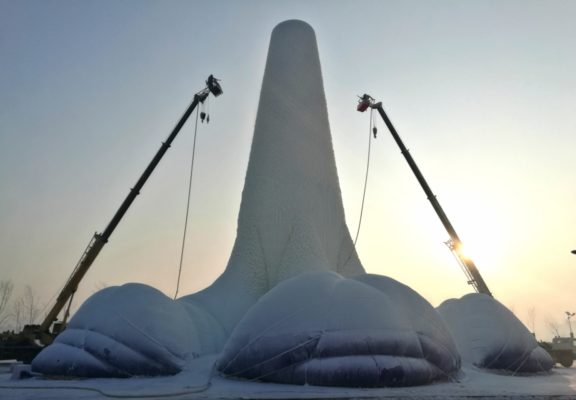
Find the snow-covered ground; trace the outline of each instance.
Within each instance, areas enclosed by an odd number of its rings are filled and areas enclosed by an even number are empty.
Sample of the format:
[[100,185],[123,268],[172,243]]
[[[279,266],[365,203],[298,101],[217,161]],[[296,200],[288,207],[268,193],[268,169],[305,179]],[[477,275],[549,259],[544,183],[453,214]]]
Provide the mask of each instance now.
[[502,399],[576,399],[576,367],[568,368],[554,368],[550,374],[526,376],[515,376],[490,372],[465,364],[457,380],[416,387],[372,389],[356,389],[285,385],[231,380],[219,376],[215,371],[214,366],[217,356],[204,356],[193,361],[184,372],[171,377],[149,378],[76,380],[47,380],[35,378],[13,381],[6,365],[0,372],[0,399],[65,399],[146,398],[161,399],[169,397],[180,399],[313,399],[326,398],[343,399],[347,398],[430,399],[489,398],[493,400]]

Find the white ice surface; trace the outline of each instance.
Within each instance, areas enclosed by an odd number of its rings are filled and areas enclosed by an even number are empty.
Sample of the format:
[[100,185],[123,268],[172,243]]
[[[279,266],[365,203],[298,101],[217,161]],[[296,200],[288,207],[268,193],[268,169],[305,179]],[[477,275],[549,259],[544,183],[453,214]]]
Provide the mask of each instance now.
[[514,314],[494,298],[483,294],[473,293],[458,299],[445,300],[437,309],[450,328],[459,348],[462,359],[479,367],[524,372],[533,372],[548,371],[553,365],[553,361],[546,351],[540,348],[534,336]]
[[215,343],[222,342],[226,337],[221,326],[211,315],[199,306],[172,300],[159,291],[149,286],[135,283],[116,287],[109,287],[94,294],[80,308],[63,333],[58,336],[55,343],[43,350],[34,360],[32,364],[34,371],[53,375],[67,375],[85,377],[113,377],[171,375],[181,371],[189,360],[200,355],[219,352]]
[[346,225],[332,142],[318,50],[314,31],[306,22],[291,20],[278,24],[272,32],[258,108],[250,156],[239,214],[237,239],[225,274],[236,271],[255,297],[261,296],[280,282],[300,273],[315,270],[335,271],[346,277],[365,272],[356,254]]
[[74,381],[50,381],[33,378],[28,380],[11,381],[8,369],[0,372],[0,399],[29,400],[44,399],[48,400],[89,399],[103,399],[122,396],[134,396],[133,398],[145,398],[164,399],[179,393],[184,393],[176,399],[286,399],[343,398],[426,399],[488,399],[492,400],[509,399],[548,399],[561,400],[576,399],[576,368],[554,368],[551,373],[528,376],[519,376],[505,375],[477,368],[470,364],[463,364],[461,374],[453,381],[417,387],[403,388],[359,389],[287,385],[232,380],[218,376],[212,369],[217,356],[212,355],[196,359],[189,365],[187,370],[175,376],[155,378],[101,379]]
[[460,367],[460,359],[454,339],[438,312],[423,298],[407,286],[387,277],[365,273],[347,280],[333,271],[314,271],[299,275],[281,283],[267,293],[251,308],[232,333],[217,364],[217,369],[228,377],[301,385],[357,387],[411,386],[449,378]]

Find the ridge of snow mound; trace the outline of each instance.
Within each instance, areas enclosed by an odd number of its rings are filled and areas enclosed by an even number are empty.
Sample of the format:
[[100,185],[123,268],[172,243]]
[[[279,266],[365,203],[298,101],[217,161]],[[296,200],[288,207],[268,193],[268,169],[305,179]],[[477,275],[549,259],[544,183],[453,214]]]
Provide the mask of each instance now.
[[217,369],[226,377],[301,385],[359,387],[406,386],[424,384],[447,377],[460,368],[460,359],[455,342],[441,317],[429,303],[410,288],[390,278],[369,274],[349,279],[330,271],[316,271],[306,273],[284,281],[266,294],[252,307],[231,334],[217,363]]
[[126,377],[136,375],[152,376],[157,375],[171,375],[180,372],[188,360],[201,353],[201,344],[193,322],[188,312],[180,303],[169,298],[159,291],[147,285],[132,283],[117,287],[109,287],[94,294],[84,303],[70,321],[65,331],[57,336],[54,343],[43,350],[32,362],[32,371],[52,375],[63,375],[83,377]]
[[450,299],[443,302],[437,309],[450,328],[459,348],[463,360],[482,368],[506,370],[514,372],[530,373],[550,371],[554,364],[552,359],[546,351],[539,347],[535,338],[518,318],[502,304],[493,298],[483,294],[473,293],[464,296],[460,299]]

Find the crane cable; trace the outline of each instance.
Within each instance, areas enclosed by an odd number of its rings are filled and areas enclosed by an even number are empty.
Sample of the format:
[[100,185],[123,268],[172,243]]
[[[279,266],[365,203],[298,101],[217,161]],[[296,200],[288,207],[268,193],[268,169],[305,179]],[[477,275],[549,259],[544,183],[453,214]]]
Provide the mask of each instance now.
[[349,262],[355,250],[356,244],[358,239],[362,221],[365,198],[367,186],[367,182],[369,173],[372,133],[376,139],[377,130],[376,125],[376,119],[373,113],[373,109],[371,107],[370,116],[369,141],[366,170],[365,181],[362,200],[360,214],[356,236],[353,244],[353,248],[345,263],[344,262],[343,267]]
[[176,291],[174,297],[175,300],[178,293],[182,267],[186,236],[188,220],[191,192],[193,172],[195,151],[196,139],[198,124],[198,120],[199,110],[197,107],[197,112],[195,125],[195,129],[193,143],[191,167],[190,173],[188,195],[187,206],[186,210],[185,223],[183,237],[180,262],[177,283]]
[[363,195],[360,214],[357,232],[356,237],[354,241],[354,248],[357,242],[360,230],[362,219],[365,200],[365,196],[367,187],[367,183],[369,172],[370,159],[371,149],[371,145],[372,133],[376,135],[377,130],[376,129],[376,123],[372,108],[371,107],[370,116],[369,144],[368,151],[367,162],[365,180]]

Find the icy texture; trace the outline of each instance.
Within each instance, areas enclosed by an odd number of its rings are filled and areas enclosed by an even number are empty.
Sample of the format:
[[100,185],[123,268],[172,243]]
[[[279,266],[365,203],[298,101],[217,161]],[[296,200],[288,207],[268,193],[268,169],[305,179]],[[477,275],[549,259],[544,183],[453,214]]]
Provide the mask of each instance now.
[[133,375],[169,375],[180,371],[187,358],[201,352],[201,348],[195,326],[198,321],[192,321],[188,312],[180,303],[172,300],[154,288],[139,284],[128,284],[121,287],[111,287],[100,291],[86,301],[71,320],[66,330],[58,336],[54,344],[48,347],[37,356],[32,365],[34,371],[50,374],[61,375],[112,377],[123,377]]
[[345,220],[330,132],[327,109],[315,33],[309,25],[302,21],[290,20],[276,26],[272,34],[259,103],[251,152],[239,216],[237,238],[228,267],[238,271],[255,296],[261,296],[281,281],[306,271],[319,270],[335,271],[347,277],[364,272],[353,247]]
[[364,272],[355,251],[346,225],[331,139],[319,58],[314,30],[302,21],[285,21],[273,30],[264,76],[252,146],[239,215],[236,241],[226,271],[207,289],[174,301],[152,288],[141,285],[125,285],[97,293],[86,302],[72,319],[66,331],[34,360],[33,370],[44,373],[96,377],[142,375],[165,375],[180,371],[187,360],[197,355],[218,353],[235,326],[258,298],[283,280],[310,270],[336,271],[347,277]]
[[466,295],[459,299],[451,299],[442,303],[437,309],[450,328],[458,345],[463,360],[483,368],[508,370],[515,372],[534,372],[549,371],[553,366],[553,361],[546,351],[539,347],[535,338],[515,315],[495,299],[486,295],[474,293]]
[[387,277],[364,274],[347,280],[335,272],[319,271],[300,275],[280,284],[265,295],[248,312],[231,335],[217,364],[217,368],[224,376],[263,381],[304,385],[362,387],[403,386],[422,384],[446,377],[460,367],[460,360],[454,339],[441,317],[428,302],[407,286]]

